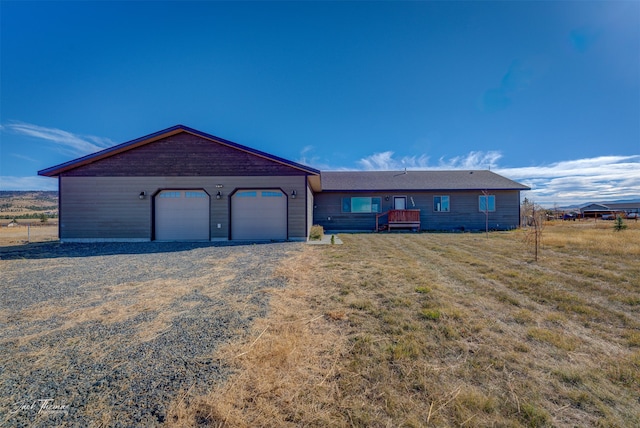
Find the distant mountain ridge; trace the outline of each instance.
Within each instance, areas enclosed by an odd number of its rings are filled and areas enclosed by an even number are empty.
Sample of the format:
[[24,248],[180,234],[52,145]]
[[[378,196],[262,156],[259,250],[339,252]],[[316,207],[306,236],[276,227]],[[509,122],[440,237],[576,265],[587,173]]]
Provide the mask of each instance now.
[[52,190],[28,190],[26,191],[22,190],[18,191],[10,190],[0,190],[0,198],[14,197],[18,197],[25,196],[30,194],[47,196],[52,197],[58,197],[58,191]]

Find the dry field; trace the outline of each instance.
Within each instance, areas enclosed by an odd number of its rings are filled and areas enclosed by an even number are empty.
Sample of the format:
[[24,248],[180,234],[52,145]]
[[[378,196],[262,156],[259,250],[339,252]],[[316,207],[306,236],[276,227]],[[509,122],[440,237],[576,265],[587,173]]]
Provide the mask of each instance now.
[[287,288],[272,291],[269,316],[257,320],[249,334],[215,354],[235,371],[223,385],[215,385],[207,394],[186,393],[171,404],[167,422],[173,426],[474,426],[536,427],[541,426],[586,426],[621,427],[640,426],[640,223],[630,223],[627,230],[614,233],[611,222],[561,222],[545,226],[540,260],[534,263],[531,249],[524,244],[526,231],[484,234],[387,234],[341,235],[344,246],[309,246],[284,262],[276,272],[288,281]]
[[18,220],[18,226],[11,227],[7,227],[8,221],[0,222],[0,247],[7,246],[21,245],[26,243],[45,242],[58,240],[58,229],[57,220],[50,220],[43,224],[36,220]]
[[[51,218],[51,214],[57,215],[58,196],[56,191],[0,191],[0,247],[5,246],[21,245],[27,243],[52,241],[58,239],[57,217]],[[39,218],[20,218],[24,216],[33,216],[37,217],[43,214],[47,214],[47,222],[41,222]],[[6,227],[15,218],[19,226],[11,227]]]
[[58,205],[58,191],[0,191],[0,217],[6,217],[10,218],[26,214],[34,214],[38,215],[44,212],[57,213]]

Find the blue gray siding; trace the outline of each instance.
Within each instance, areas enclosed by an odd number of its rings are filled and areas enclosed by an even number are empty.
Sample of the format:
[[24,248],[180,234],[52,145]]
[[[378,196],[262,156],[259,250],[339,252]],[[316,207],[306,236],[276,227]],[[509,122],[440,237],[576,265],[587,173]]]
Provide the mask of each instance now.
[[[393,196],[407,196],[407,209],[421,209],[421,229],[437,231],[472,230],[485,230],[485,213],[480,211],[478,199],[482,193],[478,191],[411,192],[398,191],[386,193],[376,192],[323,192],[315,195],[315,206],[313,222],[322,226],[328,231],[375,231],[375,213],[342,213],[342,198],[356,196],[380,197],[382,202],[382,213],[393,208]],[[519,223],[520,201],[519,191],[500,190],[488,192],[496,197],[496,211],[489,213],[489,228],[499,230],[506,230],[518,227]],[[435,212],[433,205],[433,196],[446,196],[450,198],[450,212]]]

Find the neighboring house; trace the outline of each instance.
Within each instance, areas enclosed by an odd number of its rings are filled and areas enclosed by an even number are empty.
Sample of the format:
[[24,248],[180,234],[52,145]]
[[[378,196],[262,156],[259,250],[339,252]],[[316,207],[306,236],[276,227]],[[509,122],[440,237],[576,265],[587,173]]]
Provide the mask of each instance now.
[[602,215],[612,214],[612,210],[608,207],[602,204],[592,203],[587,205],[580,208],[580,211],[583,217],[587,218],[590,217],[596,218],[597,217],[602,217]]
[[520,214],[520,191],[530,188],[488,171],[324,172],[183,126],[179,125],[40,171],[39,175],[59,178],[59,236],[62,241],[236,240],[306,240],[312,224],[320,224],[328,231],[372,231],[378,228],[404,227],[422,230],[484,230],[487,218],[490,229],[511,229],[518,226]]
[[580,208],[580,211],[583,217],[588,218],[595,218],[605,216],[612,218],[615,218],[616,214],[624,213],[624,215],[629,216],[637,215],[640,211],[640,202],[612,203],[605,202],[601,203],[590,203]]

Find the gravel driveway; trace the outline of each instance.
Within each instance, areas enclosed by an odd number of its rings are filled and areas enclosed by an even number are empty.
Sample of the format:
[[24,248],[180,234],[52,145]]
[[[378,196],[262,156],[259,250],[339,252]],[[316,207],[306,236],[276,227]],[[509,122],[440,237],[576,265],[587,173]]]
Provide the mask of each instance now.
[[224,381],[230,370],[215,359],[215,351],[220,345],[249,331],[254,318],[264,316],[268,310],[268,295],[264,289],[284,286],[284,279],[274,275],[274,269],[283,258],[302,249],[301,243],[280,243],[249,245],[168,243],[105,244],[45,244],[0,248],[0,424],[4,426],[152,426],[166,422],[170,404],[206,392],[209,386]]

